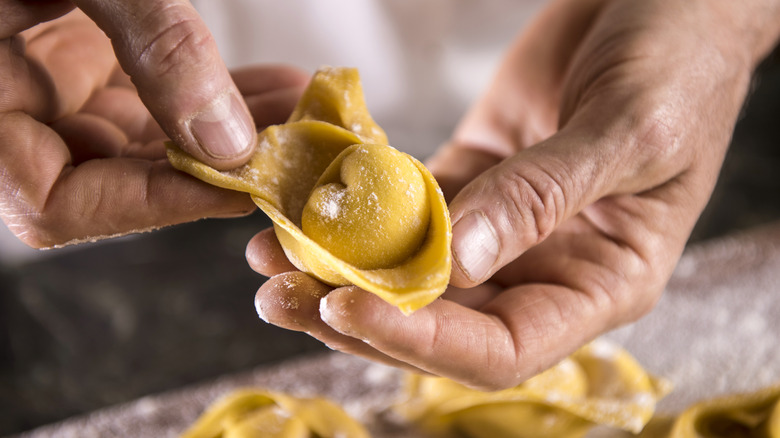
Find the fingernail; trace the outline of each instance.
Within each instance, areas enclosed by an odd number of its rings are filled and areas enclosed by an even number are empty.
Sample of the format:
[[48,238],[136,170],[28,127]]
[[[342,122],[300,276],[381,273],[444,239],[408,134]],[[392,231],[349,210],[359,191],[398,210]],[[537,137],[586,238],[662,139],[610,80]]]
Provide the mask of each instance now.
[[453,227],[453,257],[460,268],[472,282],[481,282],[487,277],[497,260],[499,249],[498,241],[494,231],[481,211],[474,211],[461,218]]
[[252,146],[255,138],[254,125],[248,113],[237,95],[233,92],[222,95],[216,99],[190,121],[190,129],[193,135],[205,153],[215,158],[229,158],[240,155]]
[[[352,328],[348,317],[347,312],[343,307],[336,303],[334,303],[330,293],[320,300],[319,312],[321,320],[339,333],[349,335]],[[336,308],[340,306],[340,310]]]
[[217,213],[210,217],[217,218],[232,218],[243,217],[248,215],[254,212],[257,208],[250,208],[241,210],[229,212]]
[[320,300],[319,310],[320,318],[324,323],[330,325],[331,322],[335,322],[336,315],[332,309],[332,307],[329,303],[328,297],[327,295]]
[[269,324],[269,320],[263,308],[262,309],[262,304],[260,299],[256,298],[254,302],[257,314],[260,319]]

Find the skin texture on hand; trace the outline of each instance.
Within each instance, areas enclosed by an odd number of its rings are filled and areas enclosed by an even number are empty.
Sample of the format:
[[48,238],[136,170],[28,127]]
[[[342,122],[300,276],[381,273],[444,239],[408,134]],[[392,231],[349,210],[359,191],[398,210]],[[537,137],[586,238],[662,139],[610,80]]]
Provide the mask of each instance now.
[[254,67],[231,73],[224,67],[209,32],[187,1],[77,1],[77,11],[70,2],[48,1],[0,0],[3,17],[0,21],[0,141],[0,217],[19,238],[32,247],[47,247],[143,230],[209,217],[241,215],[253,211],[254,205],[246,195],[218,189],[174,170],[167,162],[163,141],[174,138],[184,150],[219,168],[242,164],[254,147],[256,129],[286,120],[309,77],[287,67]]
[[[248,245],[247,258],[256,271],[272,277],[255,296],[258,314],[269,323],[311,334],[333,348],[409,369],[445,376],[476,388],[495,389],[513,386],[552,365],[603,332],[632,321],[649,311],[658,299],[713,188],[757,62],[776,44],[780,31],[780,0],[765,0],[752,2],[651,0],[640,2],[613,0],[563,0],[552,2],[513,44],[489,89],[466,116],[448,144],[428,163],[449,199],[453,225],[454,274],[446,297],[406,317],[368,293],[350,286],[333,290],[292,269],[269,232],[260,233]],[[284,306],[293,295],[300,305]]]

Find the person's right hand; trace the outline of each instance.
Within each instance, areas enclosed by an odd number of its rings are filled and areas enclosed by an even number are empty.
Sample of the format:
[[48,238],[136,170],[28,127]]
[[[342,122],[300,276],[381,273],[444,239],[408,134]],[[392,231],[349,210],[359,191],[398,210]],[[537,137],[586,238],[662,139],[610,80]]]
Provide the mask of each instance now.
[[0,217],[14,234],[31,247],[47,247],[165,226],[206,217],[240,215],[255,209],[248,196],[210,186],[173,169],[166,161],[163,142],[168,137],[189,154],[214,167],[225,170],[243,164],[254,150],[256,127],[283,122],[292,109],[308,76],[286,67],[249,68],[230,75],[210,33],[189,2],[181,0],[0,0],[0,213]]
[[645,315],[657,301],[714,186],[756,64],[780,41],[780,0],[755,0],[739,3],[728,0],[553,0],[513,43],[488,90],[465,117],[451,139],[427,164],[446,195],[451,197],[453,268],[451,287],[441,298],[408,316],[375,295],[353,286],[333,288],[293,268],[271,230],[259,233],[247,246],[247,260],[256,272],[273,277],[258,290],[255,302],[259,317],[278,326],[310,334],[333,348],[402,368],[446,377],[479,389],[495,390],[511,387],[554,365],[593,338]]

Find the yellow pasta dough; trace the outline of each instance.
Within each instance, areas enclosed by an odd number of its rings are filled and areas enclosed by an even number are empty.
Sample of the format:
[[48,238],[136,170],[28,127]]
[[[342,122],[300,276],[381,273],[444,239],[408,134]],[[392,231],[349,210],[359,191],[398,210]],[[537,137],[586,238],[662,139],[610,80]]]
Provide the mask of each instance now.
[[298,398],[282,393],[249,389],[236,391],[216,402],[186,431],[182,434],[181,438],[369,438],[368,432],[338,406],[322,398]]
[[687,409],[675,419],[671,418],[656,418],[641,435],[641,438],[780,438],[780,383],[751,393],[723,396],[695,404]]
[[421,246],[426,236],[430,218],[429,200],[422,175],[405,154],[383,145],[353,145],[343,152],[334,160],[322,175],[312,191],[302,212],[302,230],[304,234],[344,261],[361,269],[376,269],[388,266],[395,266],[412,257]]
[[593,425],[602,425],[638,433],[654,414],[656,402],[671,390],[668,381],[651,376],[625,351],[601,339],[584,347],[554,367],[513,388],[495,392],[484,392],[471,389],[444,378],[410,375],[407,385],[408,399],[397,408],[407,418],[432,432],[442,434],[455,432],[470,438],[526,438],[547,437],[570,438],[583,436]]
[[273,221],[276,234],[288,258],[299,269],[332,286],[356,285],[379,296],[408,314],[426,305],[442,294],[448,283],[451,267],[451,226],[446,204],[440,189],[432,175],[418,160],[387,145],[385,133],[372,119],[366,108],[357,70],[348,68],[323,68],[316,73],[286,124],[268,127],[258,135],[257,151],[247,164],[235,170],[220,172],[196,160],[171,144],[168,145],[168,158],[175,167],[214,185],[250,193],[254,201]]

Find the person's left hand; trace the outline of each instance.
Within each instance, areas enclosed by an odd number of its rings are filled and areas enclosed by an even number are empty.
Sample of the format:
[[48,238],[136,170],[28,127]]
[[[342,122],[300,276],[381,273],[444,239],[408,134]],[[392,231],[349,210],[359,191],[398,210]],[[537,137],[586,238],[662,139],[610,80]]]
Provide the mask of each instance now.
[[[0,0],[0,94],[0,218],[14,235],[31,247],[43,248],[158,228],[208,217],[223,217],[247,214],[256,208],[247,195],[214,187],[173,168],[167,161],[164,143],[170,136],[181,139],[178,145],[194,155],[199,148],[183,139],[180,119],[224,88],[233,89],[242,108],[247,107],[257,127],[233,123],[232,130],[253,145],[255,130],[287,119],[309,76],[288,66],[252,66],[229,73],[217,54],[215,42],[187,2],[168,1],[178,7],[163,8],[155,14],[156,20],[132,21],[133,7],[145,9],[138,1],[79,1],[79,5],[96,6],[118,13],[100,21],[114,29],[115,42],[123,40],[116,35],[125,33],[137,45],[157,31],[156,25],[172,31],[150,43],[148,54],[135,62],[134,78],[124,73],[117,57],[132,58],[128,53],[113,49],[105,31],[69,1],[28,1]],[[240,165],[239,159],[248,160],[252,148],[238,157],[211,158],[211,164],[228,168]],[[165,117],[169,128],[164,130],[157,117]],[[144,88],[146,101],[138,93]],[[186,32],[186,37],[173,37]],[[221,139],[227,136],[209,135]]]
[[480,389],[497,389],[515,385],[555,363],[601,333],[641,317],[656,303],[712,190],[756,64],[778,40],[780,1],[762,0],[748,4],[707,0],[646,0],[638,3],[615,0],[560,0],[552,3],[512,47],[489,91],[466,117],[452,139],[428,165],[451,200],[454,264],[451,284],[469,289],[450,288],[443,298],[407,317],[373,295],[354,287],[332,289],[297,271],[289,264],[271,231],[262,232],[248,244],[247,257],[254,270],[273,277],[257,292],[256,306],[261,317],[279,326],[308,333],[331,347],[404,368],[441,375]]

